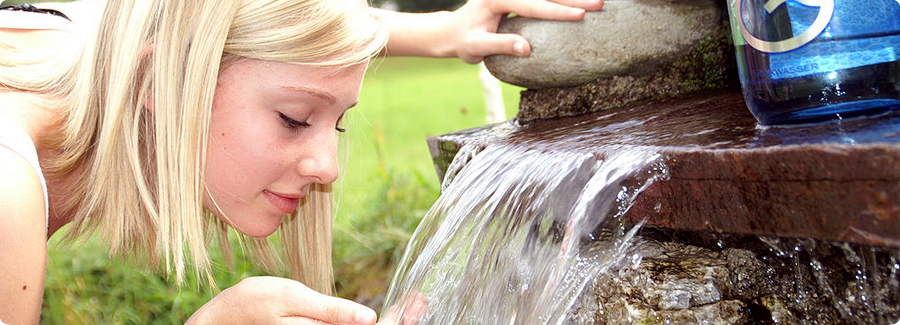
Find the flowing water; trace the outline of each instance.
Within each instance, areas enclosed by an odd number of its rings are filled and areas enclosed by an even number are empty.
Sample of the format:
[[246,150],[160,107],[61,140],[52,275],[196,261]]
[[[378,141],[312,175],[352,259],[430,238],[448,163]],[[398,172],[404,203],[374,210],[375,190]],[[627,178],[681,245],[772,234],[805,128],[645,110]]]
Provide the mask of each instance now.
[[476,147],[463,147],[451,165],[446,178],[442,195],[425,217],[411,239],[389,291],[385,306],[393,306],[389,313],[409,318],[418,318],[418,324],[558,324],[563,322],[587,282],[625,258],[630,240],[640,225],[626,226],[618,218],[626,212],[635,196],[655,180],[666,176],[666,169],[659,154],[641,149],[612,151],[599,158],[590,153],[555,150],[560,148],[527,149],[494,143],[481,150]]

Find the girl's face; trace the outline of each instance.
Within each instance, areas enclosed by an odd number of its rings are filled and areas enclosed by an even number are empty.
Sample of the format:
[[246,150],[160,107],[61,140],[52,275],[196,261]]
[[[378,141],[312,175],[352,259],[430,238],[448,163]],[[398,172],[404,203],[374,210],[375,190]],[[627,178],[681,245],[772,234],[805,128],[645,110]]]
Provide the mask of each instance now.
[[207,193],[204,204],[212,211],[242,233],[254,237],[266,237],[277,229],[283,216],[296,210],[299,199],[304,198],[313,183],[330,184],[338,178],[337,139],[343,114],[356,104],[367,63],[344,68],[302,66],[268,61],[244,59],[233,63],[220,73],[213,106],[206,172]]

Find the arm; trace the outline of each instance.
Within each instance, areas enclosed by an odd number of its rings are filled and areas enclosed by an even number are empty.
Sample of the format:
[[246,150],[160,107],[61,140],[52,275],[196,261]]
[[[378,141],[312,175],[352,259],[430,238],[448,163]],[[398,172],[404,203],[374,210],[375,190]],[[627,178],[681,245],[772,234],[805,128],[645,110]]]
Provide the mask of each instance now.
[[0,321],[11,324],[37,324],[40,316],[47,257],[46,236],[46,223],[44,214],[43,195],[38,176],[32,167],[22,158],[4,147],[0,146],[0,183],[0,298]]
[[388,26],[391,35],[386,51],[387,55],[400,56],[458,57],[469,63],[479,63],[485,56],[500,54],[527,56],[531,51],[526,39],[518,35],[496,33],[500,19],[510,13],[531,18],[572,21],[582,19],[586,10],[599,10],[603,4],[603,0],[471,0],[454,12],[447,11],[430,13],[400,13],[377,9],[372,9]]

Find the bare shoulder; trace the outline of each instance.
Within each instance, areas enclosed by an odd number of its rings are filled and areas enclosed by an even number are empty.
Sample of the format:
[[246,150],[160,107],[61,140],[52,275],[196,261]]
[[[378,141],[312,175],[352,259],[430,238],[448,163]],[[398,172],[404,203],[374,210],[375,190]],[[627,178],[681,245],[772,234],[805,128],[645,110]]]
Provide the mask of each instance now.
[[39,319],[47,258],[46,235],[46,225],[43,193],[38,174],[24,158],[0,145],[0,249],[0,298],[0,319],[9,324],[36,324]]
[[80,0],[75,2],[63,3],[42,3],[35,5],[41,9],[50,9],[59,11],[66,15],[69,19],[55,15],[18,11],[0,10],[0,46],[11,48],[34,50],[52,49],[57,50],[69,50],[80,45],[85,38],[95,34],[106,0]]
[[67,39],[72,39],[75,34],[73,30],[75,25],[61,17],[50,15],[16,11],[8,11],[2,10],[0,14],[0,49],[14,49],[37,50],[49,48],[55,48],[65,43]]
[[58,16],[21,11],[16,11],[4,10],[0,12],[0,30],[8,32],[11,30],[66,30],[70,29],[71,23],[66,19]]
[[38,7],[44,9],[50,9],[57,10],[67,15],[71,20],[77,24],[97,22],[100,18],[107,1],[105,0],[78,0],[80,1],[66,2],[49,2],[36,5]]

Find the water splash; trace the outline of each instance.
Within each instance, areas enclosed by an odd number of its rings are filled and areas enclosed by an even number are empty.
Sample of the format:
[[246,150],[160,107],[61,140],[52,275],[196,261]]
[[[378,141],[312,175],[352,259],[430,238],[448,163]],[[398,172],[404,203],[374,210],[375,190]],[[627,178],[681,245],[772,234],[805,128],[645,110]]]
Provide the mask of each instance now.
[[[525,149],[502,145],[492,145],[480,151],[470,148],[459,151],[467,153],[457,158],[468,160],[444,187],[442,195],[425,217],[411,239],[393,281],[386,300],[387,314],[417,318],[420,324],[560,324],[588,281],[619,262],[633,262],[627,248],[639,225],[628,228],[619,219],[632,204],[634,197],[655,180],[666,176],[666,170],[658,153],[641,150],[626,150],[608,153],[599,158],[582,152]],[[421,300],[425,300],[424,311],[414,316],[409,312]]]
[[[780,272],[789,271],[794,273],[793,282],[795,286],[794,307],[799,310],[812,310],[830,306],[842,324],[894,324],[897,320],[898,314],[897,301],[900,288],[900,252],[891,249],[850,245],[846,243],[818,241],[807,239],[797,239],[761,237],[772,253],[781,259]],[[798,313],[806,323],[826,323],[811,316]]]

